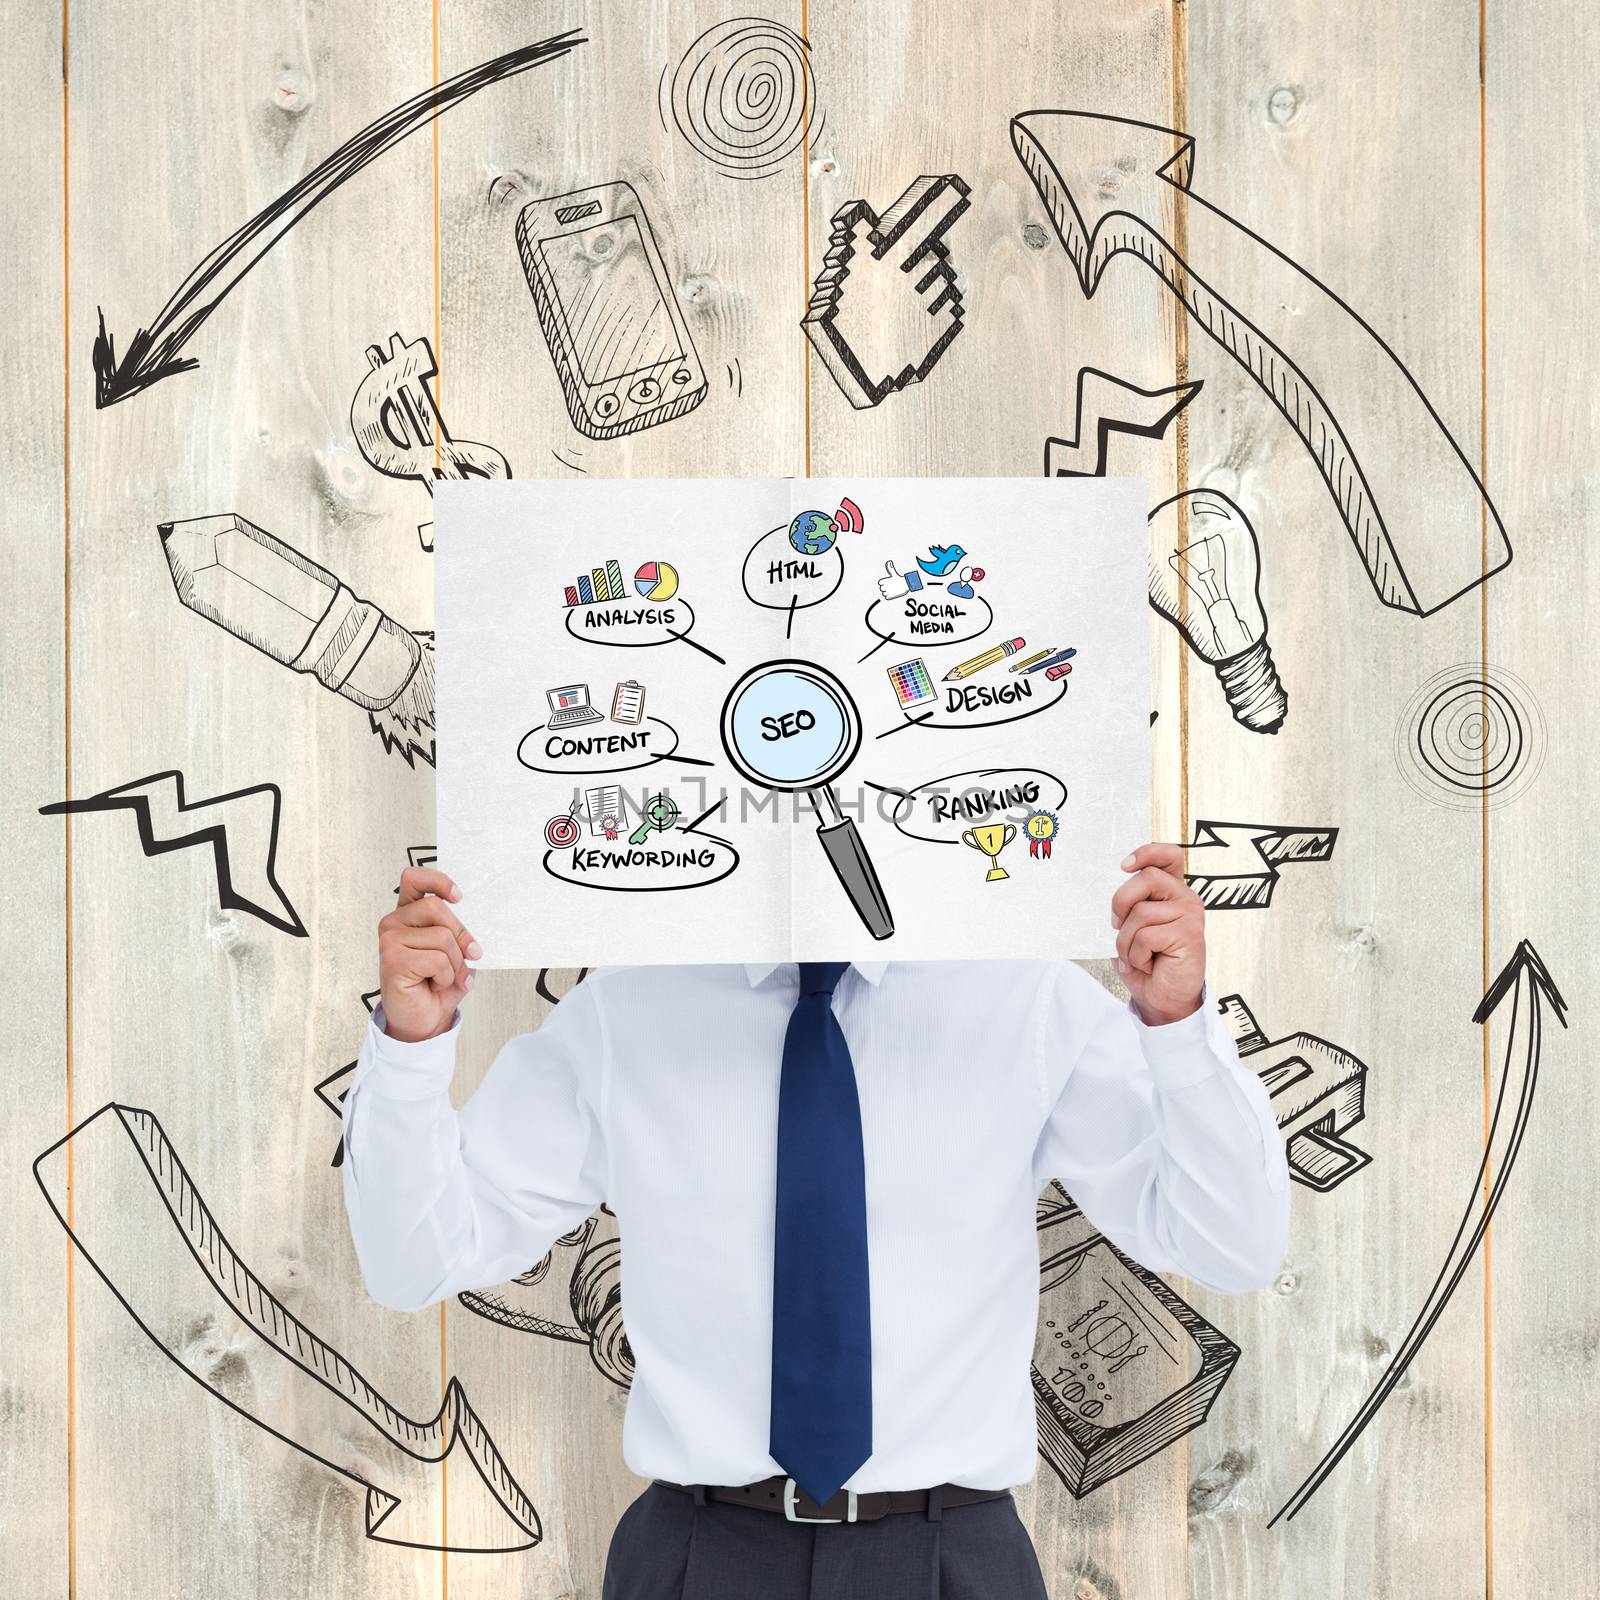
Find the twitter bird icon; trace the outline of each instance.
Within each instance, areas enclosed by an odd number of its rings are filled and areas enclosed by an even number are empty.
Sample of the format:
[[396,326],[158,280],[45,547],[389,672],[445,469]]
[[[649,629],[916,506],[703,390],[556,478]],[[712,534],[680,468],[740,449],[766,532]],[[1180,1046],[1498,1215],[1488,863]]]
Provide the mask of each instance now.
[[930,559],[917,558],[917,563],[923,572],[932,577],[943,577],[952,571],[967,556],[964,548],[957,544],[949,546],[930,546]]

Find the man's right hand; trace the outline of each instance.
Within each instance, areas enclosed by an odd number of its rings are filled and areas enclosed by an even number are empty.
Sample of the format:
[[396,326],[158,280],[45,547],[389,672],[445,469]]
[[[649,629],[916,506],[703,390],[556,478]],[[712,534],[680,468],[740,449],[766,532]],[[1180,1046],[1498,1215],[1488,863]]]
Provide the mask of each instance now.
[[466,962],[481,956],[481,948],[445,902],[459,900],[462,892],[447,875],[432,868],[407,867],[401,874],[397,907],[379,921],[380,992],[387,1036],[403,1042],[418,1042],[446,1032],[461,1001],[476,979]]

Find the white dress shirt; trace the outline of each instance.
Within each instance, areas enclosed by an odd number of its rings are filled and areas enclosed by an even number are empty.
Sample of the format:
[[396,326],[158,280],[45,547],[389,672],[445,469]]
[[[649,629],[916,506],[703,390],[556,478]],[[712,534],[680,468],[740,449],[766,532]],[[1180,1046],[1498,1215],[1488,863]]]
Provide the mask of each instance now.
[[[1288,1164],[1264,1083],[1243,1065],[1207,987],[1191,1017],[1152,1027],[1070,961],[858,963],[844,975],[832,1003],[855,1062],[864,1140],[872,1337],[873,1454],[845,1483],[857,1491],[921,1488],[945,1481],[995,1489],[1027,1482],[1036,1470],[1035,1400],[1030,1376],[1040,1292],[1035,1199],[1057,1178],[1096,1228],[1143,1265],[1231,1293],[1266,1287],[1284,1259],[1289,1219]],[[417,1311],[459,1291],[498,1285],[527,1269],[606,1200],[619,1222],[624,1320],[636,1367],[624,1417],[624,1461],[635,1474],[686,1483],[745,1484],[782,1471],[768,1451],[777,1118],[783,1038],[799,990],[796,966],[600,967],[557,1005],[537,1032],[511,1039],[459,1112],[449,1098],[458,1028],[417,1044],[392,1040],[373,1016],[344,1105],[344,1194],[361,1272],[371,1295],[388,1307]]]

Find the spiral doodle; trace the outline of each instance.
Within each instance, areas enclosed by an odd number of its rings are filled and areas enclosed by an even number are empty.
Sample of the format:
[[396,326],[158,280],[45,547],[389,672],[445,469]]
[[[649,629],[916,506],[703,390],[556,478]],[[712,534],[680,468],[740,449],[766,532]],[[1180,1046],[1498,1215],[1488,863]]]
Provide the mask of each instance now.
[[1412,697],[1397,727],[1394,752],[1397,767],[1410,786],[1425,798],[1458,810],[1503,805],[1523,794],[1536,777],[1545,755],[1545,725],[1542,711],[1526,685],[1511,672],[1485,663],[1468,663],[1446,669],[1430,678]]
[[670,121],[690,145],[729,178],[748,180],[770,177],[809,138],[821,134],[807,40],[782,24],[765,18],[743,17],[725,20],[702,33],[684,55],[669,80],[663,68],[658,99],[663,127]]

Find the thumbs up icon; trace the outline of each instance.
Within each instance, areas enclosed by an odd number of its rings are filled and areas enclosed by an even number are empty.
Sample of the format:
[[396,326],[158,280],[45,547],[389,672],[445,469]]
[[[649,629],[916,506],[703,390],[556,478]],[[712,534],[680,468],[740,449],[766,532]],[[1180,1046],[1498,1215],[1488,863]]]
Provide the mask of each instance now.
[[893,560],[885,562],[886,575],[876,580],[883,600],[892,600],[923,588],[920,573],[914,570],[902,574],[897,569]]

